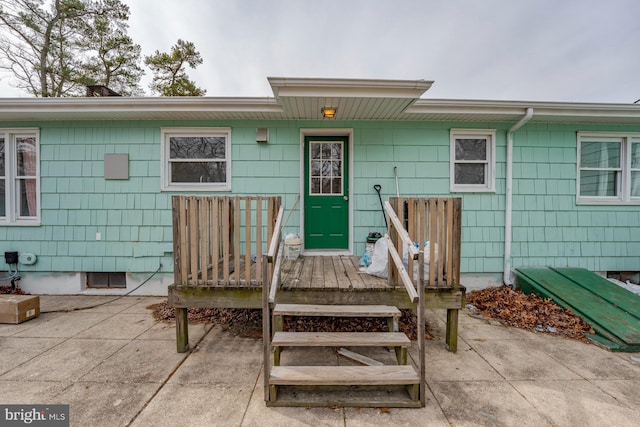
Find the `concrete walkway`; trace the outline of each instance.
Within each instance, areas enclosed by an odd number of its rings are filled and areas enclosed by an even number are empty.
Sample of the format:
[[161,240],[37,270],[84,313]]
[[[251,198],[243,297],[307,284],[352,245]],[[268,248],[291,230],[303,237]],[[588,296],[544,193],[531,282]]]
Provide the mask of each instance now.
[[[173,325],[154,321],[147,307],[164,299],[153,297],[126,297],[113,302],[83,311],[42,313],[39,318],[17,325],[0,324],[0,404],[69,404],[73,426],[355,426],[472,426],[637,426],[640,418],[640,353],[613,353],[589,344],[504,327],[461,313],[458,354],[451,354],[444,349],[444,312],[428,312],[430,327],[437,339],[427,342],[427,407],[422,409],[316,408],[267,408],[263,400],[261,341],[237,337],[217,327],[190,325],[192,353],[178,354],[175,350],[175,331]],[[43,296],[40,303],[43,311],[90,306],[114,298],[87,296]]]

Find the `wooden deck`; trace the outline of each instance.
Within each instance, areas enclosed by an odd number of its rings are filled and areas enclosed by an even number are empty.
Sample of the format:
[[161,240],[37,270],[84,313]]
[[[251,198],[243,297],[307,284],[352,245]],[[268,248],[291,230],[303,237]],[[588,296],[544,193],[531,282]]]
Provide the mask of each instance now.
[[[383,237],[388,249],[389,279],[378,278],[361,271],[358,258],[351,256],[309,256],[285,261],[282,234],[284,209],[278,196],[245,196],[221,197],[173,196],[174,285],[169,286],[169,305],[175,308],[177,352],[189,351],[188,308],[252,308],[262,310],[264,373],[264,392],[267,405],[292,405],[313,403],[305,400],[277,398],[279,388],[291,386],[407,386],[409,400],[384,399],[354,402],[350,397],[339,405],[425,407],[425,336],[424,307],[447,309],[446,346],[454,353],[457,348],[458,313],[464,305],[465,290],[460,284],[461,198],[392,198],[384,204],[389,220],[388,233]],[[280,354],[283,348],[294,346],[330,347],[337,346],[372,346],[395,349],[398,366],[307,366],[304,360],[292,366],[280,366]],[[342,312],[355,317],[382,316],[387,318],[390,332],[283,332],[283,316],[308,316],[310,314],[330,317]],[[407,363],[408,338],[398,331],[398,308],[415,309],[418,329],[418,361],[415,367]],[[324,406],[336,402],[332,396],[319,402]]]
[[[392,198],[384,204],[390,222],[386,239],[389,256],[389,279],[377,278],[359,271],[358,258],[350,256],[312,256],[291,260],[283,260],[282,232],[284,210],[279,196],[231,196],[227,197],[173,196],[174,284],[168,287],[168,302],[176,311],[176,335],[178,352],[188,351],[188,308],[254,308],[263,310],[263,324],[268,325],[269,311],[278,304],[372,306],[380,305],[414,309],[419,307],[447,309],[447,324],[446,343],[451,351],[456,351],[458,311],[464,306],[465,289],[460,284],[460,254],[461,198]],[[403,249],[408,253],[408,268],[403,264]],[[419,326],[423,310],[417,310]]]
[[[304,256],[294,260],[284,260],[281,270],[281,283],[277,291],[276,303],[293,304],[367,304],[394,305],[400,308],[414,308],[404,287],[389,285],[387,279],[379,278],[359,271],[359,258],[354,256]],[[261,289],[254,278],[245,281],[245,271],[241,269],[239,276],[244,279],[237,281],[208,281],[207,285],[200,284],[196,286],[170,285],[169,301],[172,306],[189,308],[194,307],[247,308],[261,308]],[[426,287],[425,308],[457,309],[462,308],[464,304],[464,287]],[[256,269],[251,267],[251,273],[255,275]]]
[[390,289],[386,279],[379,278],[359,271],[359,258],[351,256],[315,256],[311,257],[301,257],[296,260],[285,260],[282,267],[281,276],[282,283],[280,290],[322,289],[327,290],[357,291],[386,290]]

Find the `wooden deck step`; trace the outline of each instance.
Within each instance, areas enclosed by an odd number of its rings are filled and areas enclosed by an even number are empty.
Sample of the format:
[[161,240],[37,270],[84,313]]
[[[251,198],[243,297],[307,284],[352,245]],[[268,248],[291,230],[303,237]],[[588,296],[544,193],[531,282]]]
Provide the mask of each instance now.
[[412,343],[407,336],[401,332],[276,332],[273,337],[272,346],[279,346],[302,347],[315,347],[326,346],[330,347],[347,346],[371,346],[394,347],[409,347]]
[[384,366],[273,366],[269,379],[269,385],[364,385],[368,386],[385,385],[412,385],[420,383],[420,376],[411,365],[386,365]]
[[323,316],[346,317],[400,317],[401,313],[399,309],[395,306],[377,305],[329,305],[295,304],[277,304],[273,310],[273,316],[282,316],[286,315],[293,316]]

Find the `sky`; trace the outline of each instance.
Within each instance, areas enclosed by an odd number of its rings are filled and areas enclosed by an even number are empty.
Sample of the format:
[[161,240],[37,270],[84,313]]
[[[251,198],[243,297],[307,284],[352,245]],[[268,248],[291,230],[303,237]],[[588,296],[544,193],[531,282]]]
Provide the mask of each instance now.
[[[155,50],[166,51],[180,38],[193,42],[205,61],[195,70],[188,70],[188,75],[212,97],[273,97],[267,77],[303,77],[432,80],[436,82],[422,98],[581,102],[632,103],[640,98],[640,0],[237,0],[123,0],[131,9],[129,34],[142,48],[143,55],[151,55]],[[10,75],[0,75],[0,97],[29,96],[10,87]],[[142,83],[148,94],[149,72]]]

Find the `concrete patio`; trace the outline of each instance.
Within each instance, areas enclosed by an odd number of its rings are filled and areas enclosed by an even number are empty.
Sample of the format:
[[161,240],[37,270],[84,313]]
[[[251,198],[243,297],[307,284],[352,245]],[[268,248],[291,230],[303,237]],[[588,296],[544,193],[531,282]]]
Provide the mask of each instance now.
[[41,317],[18,325],[0,324],[0,404],[69,404],[72,426],[305,426],[425,425],[432,426],[461,426],[476,425],[499,426],[636,426],[640,417],[640,353],[613,353],[595,346],[552,336],[508,328],[461,313],[458,352],[453,355],[444,349],[445,312],[428,311],[427,316],[435,340],[427,341],[427,406],[419,409],[319,408],[267,408],[263,400],[262,376],[262,344],[260,340],[239,337],[209,325],[190,325],[191,353],[176,353],[174,324],[155,321],[147,307],[165,299],[154,297],[126,297],[91,309],[76,311],[54,311],[91,306],[114,298],[97,296],[41,296]]

